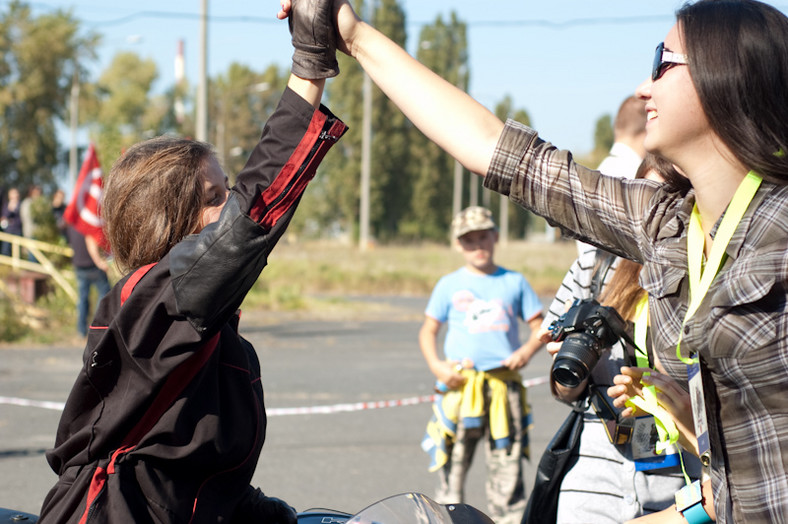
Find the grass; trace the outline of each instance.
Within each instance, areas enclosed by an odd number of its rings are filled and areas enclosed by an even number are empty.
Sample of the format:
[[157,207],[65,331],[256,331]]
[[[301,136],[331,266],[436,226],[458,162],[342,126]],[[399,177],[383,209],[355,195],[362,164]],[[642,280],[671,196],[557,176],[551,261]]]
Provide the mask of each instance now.
[[[347,301],[344,297],[360,295],[384,296],[389,295],[428,296],[439,277],[462,266],[462,256],[448,245],[428,244],[405,246],[375,246],[363,252],[356,247],[329,242],[287,243],[284,239],[271,255],[268,266],[245,300],[243,307],[248,310],[323,312],[330,310],[334,314],[357,314],[360,308],[368,309],[373,306]],[[0,311],[0,325],[8,327],[0,332],[0,341],[45,344],[74,339],[76,307],[62,291],[56,290],[38,301],[35,306],[16,306],[16,313],[5,298]],[[576,254],[575,242],[561,241],[554,243],[511,241],[505,246],[498,244],[495,257],[498,264],[524,274],[536,292],[542,296],[553,296]]]
[[[417,246],[377,246],[362,252],[354,247],[325,242],[314,243],[282,244],[277,247],[257,284],[247,298],[245,305],[275,309],[296,309],[308,307],[308,296],[372,295],[400,295],[427,296],[439,278],[463,265],[462,256],[448,245],[424,244]],[[524,274],[536,292],[541,295],[553,295],[576,255],[575,242],[509,242],[507,246],[498,245],[495,258],[498,264]]]

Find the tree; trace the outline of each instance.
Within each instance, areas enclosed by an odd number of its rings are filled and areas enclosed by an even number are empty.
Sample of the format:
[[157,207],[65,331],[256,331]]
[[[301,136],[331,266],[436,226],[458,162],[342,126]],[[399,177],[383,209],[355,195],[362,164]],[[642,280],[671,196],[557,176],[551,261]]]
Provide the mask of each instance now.
[[51,185],[54,181],[53,170],[58,162],[58,144],[56,134],[56,121],[63,121],[66,115],[72,79],[77,73],[83,61],[94,58],[98,38],[96,34],[79,35],[80,26],[70,13],[60,10],[34,17],[28,5],[14,0],[0,17],[0,119],[0,170],[3,182],[7,186]]
[[[302,231],[316,234],[327,232],[331,234],[342,233],[352,237],[356,236],[359,218],[363,107],[363,72],[356,61],[340,54],[338,58],[341,74],[329,83],[327,88],[331,109],[349,125],[349,131],[322,163],[319,177],[312,184],[293,225],[302,225]],[[373,236],[385,241],[397,238],[402,218],[409,208],[410,190],[409,130],[411,126],[405,117],[377,88],[373,87],[370,200],[370,223]],[[375,26],[399,45],[405,46],[405,15],[396,0],[382,0],[373,14]],[[367,5],[359,0],[353,8],[359,13],[366,13]]]
[[143,59],[134,52],[122,52],[115,55],[111,63],[101,74],[98,80],[93,84],[87,83],[83,87],[85,94],[80,103],[80,117],[88,126],[102,166],[110,166],[125,149],[145,138],[149,138],[157,134],[157,129],[150,127],[150,119],[147,115],[153,105],[151,101],[150,90],[158,75],[156,64],[152,59]]
[[[355,233],[358,221],[363,108],[361,103],[362,91],[363,71],[356,61],[338,52],[338,61],[341,73],[327,83],[326,94],[331,110],[349,126],[349,130],[325,158],[319,168],[315,179],[310,184],[310,188],[304,195],[299,211],[294,217],[290,230],[309,236],[342,235],[349,237]],[[363,4],[357,2],[353,8],[362,13]]]
[[595,167],[601,162],[603,158],[607,156],[614,142],[614,132],[611,114],[604,114],[597,119],[595,127],[594,138],[594,147],[587,162],[591,167]]
[[[398,238],[400,222],[408,215],[412,194],[413,165],[410,153],[410,139],[413,127],[404,115],[376,86],[373,90],[371,165],[372,175],[370,185],[370,218],[371,228],[377,238],[382,241],[389,241]],[[406,40],[405,13],[395,0],[382,0],[380,7],[376,10],[373,25],[398,44],[404,47]]]
[[218,159],[233,184],[236,175],[240,172],[252,150],[259,141],[263,126],[276,107],[289,75],[286,71],[281,73],[276,65],[271,65],[262,73],[256,72],[247,66],[233,62],[225,72],[211,81],[209,91],[209,140],[215,145]]
[[[415,129],[411,133],[411,156],[415,170],[411,211],[401,230],[413,238],[439,240],[445,240],[452,216],[452,192],[448,190],[446,181],[451,179],[450,175],[454,169],[454,159]],[[453,11],[448,24],[444,23],[440,14],[434,24],[425,26],[421,31],[417,58],[425,65],[454,85],[466,91],[468,83],[468,63],[466,29],[465,23],[459,21],[456,15]]]
[[[534,215],[527,210],[519,206],[513,205],[505,205],[508,216],[508,233],[511,238],[524,238],[526,235],[530,226],[533,222]],[[511,96],[507,95],[496,105],[494,112],[498,118],[504,121],[510,118],[526,125],[531,126],[530,114],[524,109],[514,109]],[[503,222],[503,217],[498,217],[499,224]],[[509,198],[500,194],[500,199],[507,199]]]

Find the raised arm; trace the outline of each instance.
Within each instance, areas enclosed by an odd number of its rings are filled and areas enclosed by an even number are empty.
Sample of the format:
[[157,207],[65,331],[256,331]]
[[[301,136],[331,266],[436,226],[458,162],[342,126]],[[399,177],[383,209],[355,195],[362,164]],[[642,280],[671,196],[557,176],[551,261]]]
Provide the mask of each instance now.
[[[375,83],[425,135],[458,160],[469,170],[482,176],[486,174],[496,145],[504,124],[491,112],[467,94],[446,81],[413,58],[403,49],[377,30],[360,20],[347,0],[333,0],[338,34],[337,48],[356,59]],[[280,0],[281,8],[278,17],[284,19],[289,15],[294,0]]]
[[420,63],[399,46],[375,29],[358,18],[347,0],[334,0],[339,34],[338,48],[356,59],[375,83],[429,139],[433,141],[473,172],[484,176],[487,171],[498,139],[503,129],[503,123],[491,112],[467,94],[442,78]]

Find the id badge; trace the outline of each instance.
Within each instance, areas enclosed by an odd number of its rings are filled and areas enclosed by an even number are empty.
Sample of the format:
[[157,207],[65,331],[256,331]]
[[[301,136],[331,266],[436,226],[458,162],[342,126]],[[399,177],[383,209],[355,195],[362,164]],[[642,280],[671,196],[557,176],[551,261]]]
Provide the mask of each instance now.
[[659,438],[654,417],[649,415],[636,418],[630,443],[633,458],[635,465],[637,471],[642,471],[660,469],[676,466],[680,464],[680,458],[676,446],[672,445],[667,448],[661,453],[657,455],[656,448],[656,444]]
[[709,466],[710,462],[710,446],[706,414],[702,379],[700,369],[700,363],[697,361],[692,364],[688,364],[688,378],[694,426],[698,444],[698,448],[701,462],[704,466]]

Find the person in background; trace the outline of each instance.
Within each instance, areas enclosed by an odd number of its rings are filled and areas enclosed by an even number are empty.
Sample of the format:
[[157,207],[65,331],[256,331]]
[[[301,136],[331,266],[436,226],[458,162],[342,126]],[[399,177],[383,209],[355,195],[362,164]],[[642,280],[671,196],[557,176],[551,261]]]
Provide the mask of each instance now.
[[[20,216],[20,191],[16,188],[9,188],[7,195],[7,199],[0,215],[0,224],[4,233],[22,236],[22,220]],[[7,256],[11,256],[12,252],[12,245],[8,242],[3,242],[0,246],[0,254]]]
[[60,189],[56,189],[52,196],[51,205],[52,209],[52,213],[57,230],[62,233],[64,237],[67,241],[66,232],[66,227],[67,225],[64,219],[64,214],[67,206],[65,200],[65,195],[64,191]]
[[[542,303],[521,274],[496,265],[493,254],[498,235],[491,211],[474,205],[459,212],[452,221],[451,234],[455,248],[464,256],[464,267],[441,278],[433,290],[425,312],[425,319],[419,333],[420,348],[430,370],[438,381],[437,389],[444,394],[437,398],[434,410],[436,415],[429,423],[423,447],[432,457],[431,471],[438,471],[437,503],[463,503],[465,480],[478,445],[483,442],[487,464],[487,497],[490,516],[498,523],[519,523],[525,507],[525,489],[522,460],[527,455],[528,407],[519,369],[523,368],[542,345],[538,331],[542,318]],[[449,324],[443,346],[444,359],[438,356],[438,334],[443,324]],[[530,337],[521,344],[518,324],[520,320],[527,321],[531,331]],[[479,398],[479,403],[470,402],[471,398]]]
[[[622,338],[610,347],[606,348],[587,378],[575,387],[567,387],[557,382],[551,372],[551,389],[558,400],[568,403],[583,399],[587,402],[580,445],[561,484],[556,521],[562,524],[603,523],[613,524],[659,511],[672,505],[675,493],[684,485],[681,462],[674,447],[656,456],[652,437],[657,435],[652,418],[642,418],[636,422],[616,419],[612,400],[605,394],[622,366],[635,366],[637,351],[642,357],[651,352],[649,347],[634,347]],[[644,329],[648,323],[642,309],[647,293],[637,284],[642,265],[599,250],[593,250],[584,253],[572,264],[548,310],[542,328],[547,331],[551,324],[559,319],[576,300],[597,299],[601,305],[615,309],[626,323],[629,340],[649,346],[646,339],[635,336],[637,321]],[[633,178],[663,182],[684,192],[689,190],[688,182],[672,165],[654,155],[646,155]],[[700,478],[700,462],[686,453],[684,459],[690,478]],[[560,352],[563,342],[549,342],[546,349],[554,356]]]
[[259,523],[296,524],[296,511],[284,502],[250,485],[263,447],[267,425],[259,359],[251,344],[239,335],[239,307],[267,263],[269,255],[285,231],[322,158],[348,128],[320,103],[327,78],[338,74],[330,5],[301,2],[291,16],[294,55],[290,78],[279,103],[262,130],[261,137],[232,189],[210,145],[178,137],[159,137],[131,146],[113,165],[104,187],[102,211],[114,261],[126,274],[101,301],[88,333],[82,367],[64,407],[53,447],[45,456],[59,479],[44,500],[39,523]]
[[[39,185],[34,185],[29,188],[27,196],[23,199],[20,205],[20,216],[22,223],[22,233],[25,238],[32,239],[36,237],[36,230],[38,226],[35,214],[33,210],[34,202],[42,196],[42,191]],[[28,251],[27,257],[30,262],[38,262],[33,253]]]
[[101,300],[110,290],[110,283],[107,275],[109,267],[101,252],[98,244],[93,237],[84,235],[78,231],[71,225],[67,225],[65,231],[68,242],[74,252],[72,260],[77,281],[78,292],[77,313],[77,332],[83,338],[87,336],[88,321],[91,308],[90,299],[91,288],[95,288],[97,293],[97,299]]
[[42,193],[40,187],[36,185],[30,187],[27,195],[22,201],[20,205],[20,215],[22,222],[22,230],[24,238],[34,238],[35,234],[36,224],[32,208],[34,201],[40,197]]
[[606,175],[632,179],[635,175],[646,153],[644,145],[644,141],[646,134],[646,122],[645,101],[632,94],[622,102],[619,108],[614,121],[614,142],[608,154],[596,168]]
[[[693,189],[684,195],[646,181],[612,178],[576,163],[571,153],[557,148],[532,129],[509,119],[506,123],[466,93],[427,68],[384,35],[356,17],[348,0],[335,0],[340,49],[357,59],[367,74],[417,128],[470,171],[484,177],[484,184],[582,240],[643,264],[640,281],[647,294],[654,350],[668,374],[680,383],[691,383],[694,420],[706,431],[703,439],[710,477],[699,496],[693,496],[672,515],[679,523],[691,514],[695,522],[769,524],[788,521],[788,403],[784,402],[788,376],[788,266],[785,262],[788,243],[788,99],[788,17],[773,6],[756,0],[700,0],[682,5],[676,13],[676,22],[653,51],[650,74],[635,91],[647,103],[646,150],[666,158],[690,180]],[[538,43],[527,52],[539,52]]]

